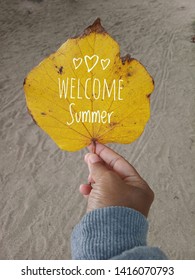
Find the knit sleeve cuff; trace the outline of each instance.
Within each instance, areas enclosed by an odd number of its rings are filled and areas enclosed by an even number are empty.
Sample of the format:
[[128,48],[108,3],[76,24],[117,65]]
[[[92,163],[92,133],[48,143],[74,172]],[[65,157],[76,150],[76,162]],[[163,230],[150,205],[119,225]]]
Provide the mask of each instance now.
[[71,241],[72,251],[72,259],[85,259],[90,260],[97,259],[101,260],[105,259],[109,259],[120,254],[126,250],[129,250],[135,247],[140,246],[145,246],[148,228],[148,223],[146,219],[142,214],[135,210],[129,208],[123,207],[107,207],[94,210],[86,214],[82,219],[79,224],[76,225],[72,233]]

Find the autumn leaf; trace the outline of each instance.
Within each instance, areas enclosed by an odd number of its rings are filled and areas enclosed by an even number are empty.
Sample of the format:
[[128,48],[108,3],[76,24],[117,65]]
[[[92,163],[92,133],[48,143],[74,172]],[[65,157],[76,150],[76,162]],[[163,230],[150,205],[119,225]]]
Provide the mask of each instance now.
[[154,83],[152,78],[142,64],[137,60],[127,55],[121,59],[118,43],[105,31],[98,18],[92,25],[87,28],[81,36],[69,39],[54,53],[44,60],[28,74],[24,82],[24,88],[28,110],[34,120],[55,142],[61,149],[69,151],[75,151],[87,146],[92,142],[97,141],[104,144],[109,142],[126,143],[130,143],[135,140],[141,135],[150,116],[150,106],[149,97],[154,88]]

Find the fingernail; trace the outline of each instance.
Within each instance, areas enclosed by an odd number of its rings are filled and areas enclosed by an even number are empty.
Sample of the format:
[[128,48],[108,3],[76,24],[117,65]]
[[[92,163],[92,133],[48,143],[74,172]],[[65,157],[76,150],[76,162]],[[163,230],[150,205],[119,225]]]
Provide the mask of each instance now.
[[88,161],[93,164],[94,163],[101,162],[102,161],[101,158],[97,157],[99,156],[95,154],[90,154],[88,157]]

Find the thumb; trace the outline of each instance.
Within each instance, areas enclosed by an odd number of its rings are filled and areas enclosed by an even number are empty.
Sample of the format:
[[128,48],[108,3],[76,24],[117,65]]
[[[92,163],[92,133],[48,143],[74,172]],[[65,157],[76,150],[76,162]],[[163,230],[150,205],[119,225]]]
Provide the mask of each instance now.
[[107,173],[108,169],[105,165],[105,164],[101,158],[96,154],[87,154],[86,157],[87,155],[86,159],[90,173],[91,176],[96,183],[98,182],[105,173],[106,171]]

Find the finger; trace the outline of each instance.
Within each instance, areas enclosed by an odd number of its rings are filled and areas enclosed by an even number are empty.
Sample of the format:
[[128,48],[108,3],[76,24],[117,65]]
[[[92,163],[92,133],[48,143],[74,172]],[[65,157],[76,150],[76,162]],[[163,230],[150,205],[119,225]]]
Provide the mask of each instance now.
[[[124,158],[115,152],[111,149],[104,145],[99,143],[96,143],[96,154],[100,156],[106,164],[112,168],[112,169],[118,173],[121,178],[127,181],[130,180],[135,176],[141,178],[140,176],[134,167],[127,162]],[[92,149],[91,145],[88,147],[90,151]]]
[[79,189],[81,194],[85,196],[88,196],[90,193],[92,189],[92,187],[88,184],[81,184]]
[[96,184],[108,170],[108,169],[100,157],[96,154],[90,154],[90,153],[85,156],[85,161],[87,162],[90,174],[90,175],[93,179]]
[[[113,170],[113,168],[112,168],[108,165],[100,158],[103,164],[106,165],[107,169],[109,170]],[[94,183],[93,177],[92,179],[90,173],[88,179],[90,183]],[[84,159],[87,164],[88,164],[87,159],[89,154],[92,154],[90,153],[89,153],[87,154],[86,154]]]
[[[88,165],[88,158],[89,156],[95,154],[93,153],[87,153],[84,158],[84,160]],[[104,163],[103,158],[102,160],[99,156],[99,161],[103,163]]]
[[[95,182],[90,173],[88,176],[88,183],[90,184],[94,184]],[[87,159],[90,153],[89,153],[85,155],[84,159],[87,164],[88,164],[88,160]],[[102,162],[103,162],[103,161],[102,160]],[[89,169],[89,166],[88,167]]]

